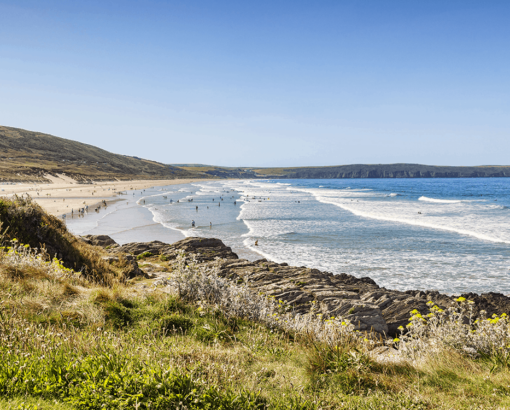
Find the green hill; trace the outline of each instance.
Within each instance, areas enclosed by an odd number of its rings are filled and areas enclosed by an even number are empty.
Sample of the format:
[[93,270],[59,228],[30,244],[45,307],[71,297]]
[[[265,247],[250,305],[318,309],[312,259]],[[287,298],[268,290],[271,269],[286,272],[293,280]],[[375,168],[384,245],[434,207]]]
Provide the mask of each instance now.
[[94,146],[38,132],[29,131],[10,127],[0,126],[0,181],[20,182],[25,181],[44,181],[44,174],[64,174],[79,181],[123,180],[144,179],[168,179],[205,177],[196,172],[143,159],[116,154],[107,151]]

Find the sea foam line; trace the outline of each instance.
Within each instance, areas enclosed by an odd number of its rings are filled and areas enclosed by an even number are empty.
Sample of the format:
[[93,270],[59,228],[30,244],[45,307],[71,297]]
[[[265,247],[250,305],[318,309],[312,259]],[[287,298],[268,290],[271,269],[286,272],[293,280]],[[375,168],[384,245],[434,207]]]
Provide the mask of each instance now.
[[474,237],[480,239],[492,242],[510,244],[510,241],[506,241],[501,239],[495,238],[482,234],[462,229],[438,225],[429,223],[422,221],[421,222],[409,220],[407,219],[376,215],[354,209],[324,197],[315,197],[320,202],[335,205],[354,214],[355,215],[372,219],[393,222],[402,223],[416,226],[453,232]]

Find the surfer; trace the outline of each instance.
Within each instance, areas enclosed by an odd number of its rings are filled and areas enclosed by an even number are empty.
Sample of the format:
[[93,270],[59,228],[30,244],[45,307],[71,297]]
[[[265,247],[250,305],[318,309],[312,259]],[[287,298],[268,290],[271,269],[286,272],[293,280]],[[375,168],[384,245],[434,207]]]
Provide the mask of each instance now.
[[191,224],[194,229],[195,226],[195,222],[196,221],[192,220]]

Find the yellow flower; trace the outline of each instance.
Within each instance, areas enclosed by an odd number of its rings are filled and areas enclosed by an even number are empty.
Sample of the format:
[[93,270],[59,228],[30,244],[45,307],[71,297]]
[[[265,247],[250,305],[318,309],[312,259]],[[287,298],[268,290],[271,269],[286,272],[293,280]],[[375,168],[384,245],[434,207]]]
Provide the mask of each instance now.
[[456,301],[461,303],[466,301],[466,298],[462,297],[460,297],[456,299]]
[[400,339],[398,338],[396,338],[393,340],[395,343],[400,341]]

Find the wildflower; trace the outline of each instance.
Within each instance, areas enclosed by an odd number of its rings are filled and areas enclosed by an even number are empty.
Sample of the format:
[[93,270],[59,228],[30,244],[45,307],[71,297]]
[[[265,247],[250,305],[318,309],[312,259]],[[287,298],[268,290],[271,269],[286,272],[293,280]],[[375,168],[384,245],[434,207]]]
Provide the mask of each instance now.
[[466,298],[462,297],[460,297],[455,300],[460,303],[467,301],[466,300]]

